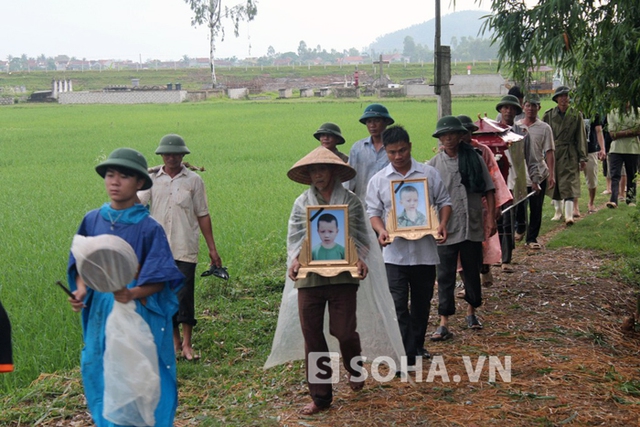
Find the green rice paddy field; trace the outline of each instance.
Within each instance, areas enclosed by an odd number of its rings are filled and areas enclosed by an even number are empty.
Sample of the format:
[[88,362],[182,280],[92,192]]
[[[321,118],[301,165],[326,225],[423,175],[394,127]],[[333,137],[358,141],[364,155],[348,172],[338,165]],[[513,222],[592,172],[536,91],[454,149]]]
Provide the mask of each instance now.
[[[84,214],[108,200],[102,182],[93,167],[114,149],[125,145],[143,152],[151,166],[162,160],[153,153],[161,137],[168,133],[182,134],[192,152],[185,160],[207,169],[201,174],[206,184],[218,248],[232,278],[228,283],[213,278],[199,280],[197,302],[200,321],[194,343],[206,357],[244,370],[260,367],[268,355],[284,279],[286,224],[293,201],[305,188],[287,179],[286,170],[319,144],[311,135],[323,121],[338,122],[348,142],[340,148],[346,153],[355,141],[368,135],[365,127],[357,121],[366,105],[377,100],[321,101],[288,100],[264,102],[219,100],[175,105],[90,106],[20,105],[0,107],[0,278],[0,297],[12,320],[15,372],[0,376],[0,396],[22,390],[44,373],[71,372],[76,379],[82,342],[79,316],[71,311],[65,296],[54,284],[56,280],[64,280],[69,247],[74,233]],[[437,120],[435,100],[390,100],[384,102],[397,123],[406,126],[412,138],[415,159],[425,160],[433,156],[435,141],[431,136]],[[495,116],[496,98],[454,99],[454,114]],[[178,370],[184,381],[207,372],[189,367]],[[206,252],[201,252],[198,274],[206,268]],[[217,375],[224,375],[225,369],[216,369]],[[552,106],[547,99],[542,109]]]

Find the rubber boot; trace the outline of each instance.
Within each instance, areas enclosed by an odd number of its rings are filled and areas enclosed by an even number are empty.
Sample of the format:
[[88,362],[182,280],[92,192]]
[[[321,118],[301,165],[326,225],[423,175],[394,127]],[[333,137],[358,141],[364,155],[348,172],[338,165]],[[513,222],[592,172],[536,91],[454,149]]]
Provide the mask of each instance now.
[[565,222],[567,226],[570,226],[574,224],[573,213],[574,205],[574,201],[572,200],[570,201],[566,201],[564,202]]
[[560,221],[562,218],[562,201],[560,200],[552,200],[552,203],[555,209],[555,214],[552,218],[551,220],[554,221]]

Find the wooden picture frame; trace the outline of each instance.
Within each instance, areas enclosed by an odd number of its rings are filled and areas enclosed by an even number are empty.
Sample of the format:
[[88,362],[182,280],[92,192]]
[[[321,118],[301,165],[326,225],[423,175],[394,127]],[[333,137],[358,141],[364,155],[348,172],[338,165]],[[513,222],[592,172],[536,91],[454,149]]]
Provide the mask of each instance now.
[[386,225],[390,242],[398,237],[410,240],[417,240],[428,235],[433,235],[436,240],[442,237],[438,235],[439,219],[435,208],[431,206],[429,195],[428,179],[425,177],[402,180],[394,180],[390,181],[391,191],[391,209],[388,214]]
[[298,259],[300,266],[297,278],[305,278],[311,272],[327,277],[333,277],[343,272],[350,272],[352,277],[359,278],[357,266],[358,256],[355,244],[349,236],[349,218],[348,205],[316,205],[307,207],[306,222],[306,235]]

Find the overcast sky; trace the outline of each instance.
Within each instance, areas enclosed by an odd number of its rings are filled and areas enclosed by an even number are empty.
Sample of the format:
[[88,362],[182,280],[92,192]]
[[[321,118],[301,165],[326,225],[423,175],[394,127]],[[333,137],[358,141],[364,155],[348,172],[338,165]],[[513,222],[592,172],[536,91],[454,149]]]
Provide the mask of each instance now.
[[[192,12],[184,0],[0,0],[0,9],[3,18],[0,27],[0,59],[6,60],[8,55],[36,57],[42,54],[49,56],[64,54],[81,59],[118,59],[134,61],[152,59],[168,60],[188,57],[208,57],[208,33],[205,27],[191,27]],[[258,0],[258,14],[252,23],[241,25],[240,36],[236,38],[230,25],[225,25],[227,32],[225,40],[217,43],[216,58],[232,57],[265,56],[270,45],[279,53],[290,51],[296,52],[301,39],[311,49],[319,45],[328,51],[355,48],[360,49],[375,41],[377,37],[432,19],[435,15],[435,0],[369,0],[365,1],[345,0]],[[456,10],[482,9],[488,10],[489,0],[484,0],[481,8],[472,0],[456,0]],[[441,0],[442,15],[452,13],[453,9],[448,0]],[[237,4],[238,0],[222,0],[228,6]]]

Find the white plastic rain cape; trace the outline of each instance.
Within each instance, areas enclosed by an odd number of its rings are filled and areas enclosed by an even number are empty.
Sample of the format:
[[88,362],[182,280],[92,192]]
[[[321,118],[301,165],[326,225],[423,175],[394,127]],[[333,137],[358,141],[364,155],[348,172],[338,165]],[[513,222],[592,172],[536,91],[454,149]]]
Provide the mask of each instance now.
[[[389,291],[383,258],[375,235],[366,218],[354,218],[350,215],[350,229],[367,230],[365,236],[353,235],[361,259],[367,264],[369,272],[366,278],[361,281],[357,294],[357,330],[360,336],[363,357],[369,362],[380,356],[390,357],[400,368],[400,357],[405,355],[392,297]],[[277,326],[272,345],[271,352],[264,366],[265,369],[294,360],[304,359],[304,343],[298,313],[298,292],[294,285],[294,281],[287,277],[282,297]],[[298,255],[306,233],[306,206],[319,204],[313,189],[309,189],[296,200],[290,217],[287,247],[288,255],[287,268]],[[331,195],[330,205],[349,204],[349,194],[338,181]],[[338,340],[329,334],[328,313],[325,311],[325,320],[324,331],[330,351],[339,352]],[[368,242],[369,251],[362,245]]]
[[[113,309],[107,318],[105,329],[104,376],[104,394],[103,417],[111,422],[122,425],[145,426],[155,426],[154,413],[160,398],[160,382],[157,351],[149,325],[136,311],[136,304],[133,300],[125,304],[114,301]],[[91,237],[76,235],[73,240],[71,250],[77,262],[78,273],[89,287],[99,292],[112,292],[122,289],[134,279],[137,271],[138,259],[133,249],[125,240],[113,235],[102,235]]]

